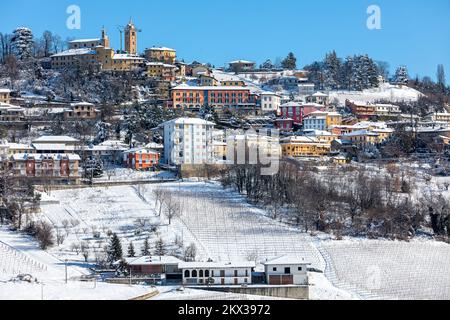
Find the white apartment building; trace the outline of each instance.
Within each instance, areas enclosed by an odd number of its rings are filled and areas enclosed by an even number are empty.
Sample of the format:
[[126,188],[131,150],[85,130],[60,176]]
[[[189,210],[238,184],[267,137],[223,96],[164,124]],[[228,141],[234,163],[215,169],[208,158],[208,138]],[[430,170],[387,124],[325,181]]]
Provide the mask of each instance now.
[[281,103],[281,96],[277,94],[272,92],[267,91],[261,93],[261,110],[263,113],[272,112],[279,112],[280,107]]
[[164,132],[164,163],[171,165],[194,164],[200,164],[213,163],[213,155],[214,151],[213,146],[213,133],[215,124],[208,121],[196,118],[179,118],[163,123],[162,125]]

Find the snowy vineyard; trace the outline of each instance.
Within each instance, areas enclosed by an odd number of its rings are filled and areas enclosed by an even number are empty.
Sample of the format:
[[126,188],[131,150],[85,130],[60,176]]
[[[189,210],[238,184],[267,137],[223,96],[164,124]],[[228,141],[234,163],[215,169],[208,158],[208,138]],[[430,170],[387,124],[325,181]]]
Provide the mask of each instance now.
[[20,274],[29,274],[33,275],[47,271],[47,266],[44,265],[30,258],[24,254],[17,250],[2,242],[0,242],[0,278],[3,278],[7,280]]

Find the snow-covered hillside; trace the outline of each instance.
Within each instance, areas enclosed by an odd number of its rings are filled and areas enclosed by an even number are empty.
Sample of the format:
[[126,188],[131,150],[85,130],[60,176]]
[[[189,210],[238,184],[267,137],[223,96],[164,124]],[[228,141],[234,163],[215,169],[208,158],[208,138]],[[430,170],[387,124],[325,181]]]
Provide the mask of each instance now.
[[384,83],[379,88],[367,89],[360,91],[330,91],[330,101],[338,100],[341,105],[344,105],[346,100],[349,100],[361,102],[374,102],[379,100],[383,100],[392,102],[392,103],[404,101],[417,101],[422,94],[418,91],[414,89],[404,86],[390,85],[392,84]]

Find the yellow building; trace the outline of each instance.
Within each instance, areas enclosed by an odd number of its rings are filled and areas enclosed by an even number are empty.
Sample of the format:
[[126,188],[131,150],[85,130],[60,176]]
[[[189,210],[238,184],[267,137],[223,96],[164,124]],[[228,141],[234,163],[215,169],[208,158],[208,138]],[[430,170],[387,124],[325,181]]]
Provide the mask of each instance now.
[[[102,31],[102,39],[93,39],[75,40],[70,43],[70,49],[51,56],[52,69],[61,69],[74,67],[89,68],[95,68],[106,71],[131,71],[143,65],[145,59],[136,55],[137,49],[137,32],[131,22],[127,27],[127,31],[125,36],[126,40],[126,49],[131,51],[125,54],[119,54],[109,47],[109,39],[104,28]],[[100,43],[100,45],[94,46],[92,45]]]
[[149,77],[154,77],[161,78],[168,81],[174,81],[176,76],[176,73],[178,69],[176,66],[159,62],[148,62],[147,64],[146,62],[147,69],[147,73]]
[[9,104],[10,102],[10,92],[12,92],[8,89],[1,89],[0,87],[0,103],[2,103]]
[[379,143],[379,135],[378,133],[366,130],[360,130],[345,134],[342,137],[343,140],[348,140],[350,141],[359,148],[366,148],[374,145],[378,143]]
[[236,86],[245,87],[246,85],[244,81],[238,80],[223,80],[225,81],[221,81],[221,85],[224,86]]
[[327,128],[330,128],[332,126],[338,126],[342,124],[342,116],[340,113],[336,112],[328,112],[326,116],[327,118],[326,122],[327,126]]
[[145,57],[150,61],[155,62],[161,62],[169,64],[174,64],[176,59],[176,50],[170,48],[164,47],[154,47],[152,48],[146,49],[145,53]]
[[378,134],[379,135],[378,140],[379,143],[381,143],[385,141],[393,134],[394,130],[392,129],[387,128],[385,129],[376,129],[372,130],[373,132]]
[[130,18],[130,21],[126,27],[125,28],[125,50],[128,54],[135,55],[136,55],[138,51],[137,48],[137,33],[138,31],[133,23],[133,22]]
[[283,157],[317,157],[324,156],[329,154],[331,150],[330,144],[321,142],[316,138],[301,136],[295,137],[290,137],[282,139],[281,142],[282,153]]

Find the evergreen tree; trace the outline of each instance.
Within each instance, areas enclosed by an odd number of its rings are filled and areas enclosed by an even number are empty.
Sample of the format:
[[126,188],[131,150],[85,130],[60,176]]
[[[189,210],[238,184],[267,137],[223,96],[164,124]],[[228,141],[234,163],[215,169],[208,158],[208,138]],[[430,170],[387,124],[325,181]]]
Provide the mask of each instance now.
[[400,84],[407,84],[409,80],[408,71],[406,67],[407,66],[401,66],[397,68],[395,75],[393,79],[395,83]]
[[114,233],[111,237],[107,252],[108,257],[108,261],[111,265],[115,262],[123,259],[123,255],[121,242],[118,236]]
[[441,88],[443,92],[445,92],[446,84],[446,80],[444,66],[441,64],[439,64],[437,70],[437,82],[438,84]]
[[286,58],[281,62],[281,65],[283,69],[291,70],[295,70],[297,66],[297,60],[294,54],[295,53],[290,52]]
[[149,240],[147,237],[144,241],[143,246],[141,251],[141,255],[144,256],[150,256],[150,249]]
[[324,81],[323,85],[325,89],[330,90],[338,89],[340,85],[340,73],[342,65],[341,60],[337,56],[336,52],[334,51],[326,55],[324,63]]
[[135,252],[133,242],[130,242],[129,246],[128,247],[128,253],[127,251],[128,257],[135,257]]
[[18,59],[23,61],[29,59],[33,56],[33,50],[35,46],[32,32],[30,29],[23,27],[14,30],[11,40],[11,47],[13,52]]
[[270,59],[267,59],[264,63],[260,65],[260,69],[270,70],[275,69],[275,66]]
[[155,245],[155,255],[158,256],[165,256],[167,252],[165,243],[164,242],[162,238],[159,238]]

